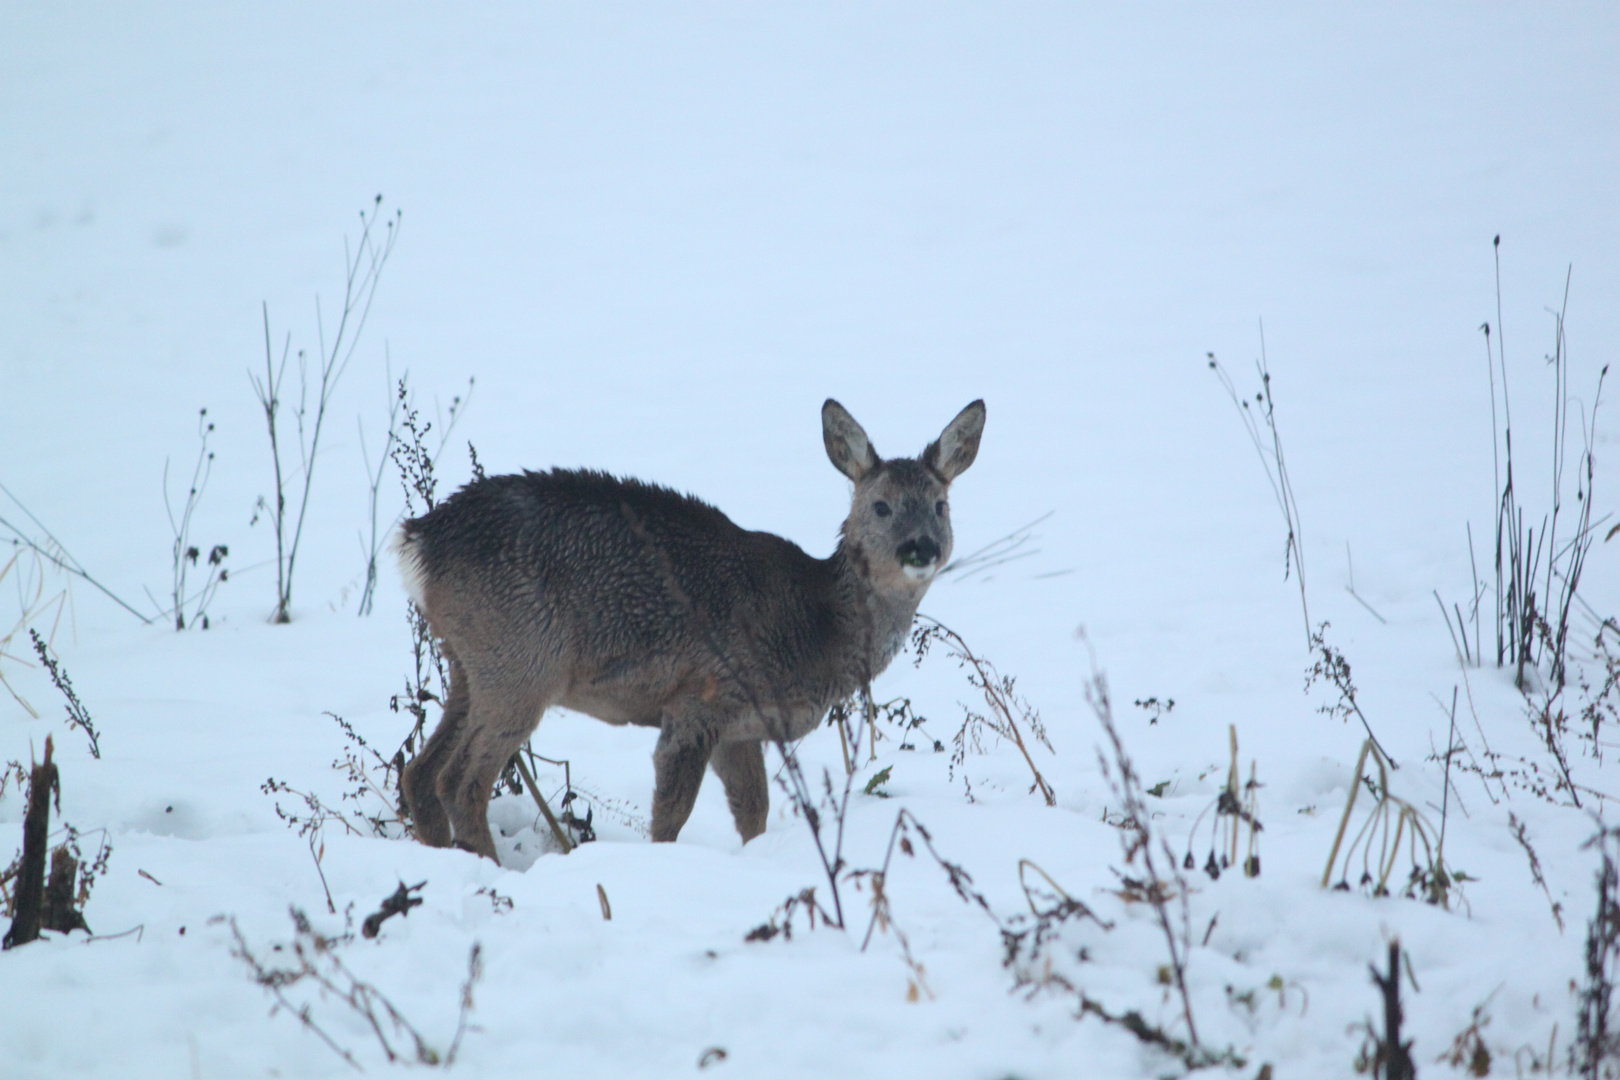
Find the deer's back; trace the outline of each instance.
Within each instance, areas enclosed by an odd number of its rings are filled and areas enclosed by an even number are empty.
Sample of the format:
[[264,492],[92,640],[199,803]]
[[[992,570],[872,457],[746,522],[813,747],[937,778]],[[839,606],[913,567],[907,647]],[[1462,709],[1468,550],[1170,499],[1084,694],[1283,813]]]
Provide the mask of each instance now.
[[[593,471],[557,470],[493,477],[472,482],[425,516],[404,524],[406,559],[413,560],[422,595],[418,597],[438,633],[464,663],[470,650],[511,663],[526,663],[528,651],[566,668],[574,706],[603,716],[601,697],[639,696],[636,707],[616,705],[606,711],[633,712],[729,668],[745,667],[769,684],[793,686],[822,681],[820,653],[836,632],[832,576],[825,565],[780,536],[743,530],[712,505],[663,487]],[[651,720],[626,714],[603,719]]]

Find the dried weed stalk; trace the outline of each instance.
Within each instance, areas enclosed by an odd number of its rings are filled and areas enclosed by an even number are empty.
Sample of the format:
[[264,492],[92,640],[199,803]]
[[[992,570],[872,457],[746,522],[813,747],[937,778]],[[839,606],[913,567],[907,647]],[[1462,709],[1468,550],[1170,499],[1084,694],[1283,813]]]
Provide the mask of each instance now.
[[[1079,986],[1055,967],[1057,948],[1064,927],[1072,920],[1089,920],[1105,931],[1112,930],[1113,924],[1098,917],[1087,905],[1070,895],[1046,871],[1030,860],[1021,859],[1018,866],[1019,883],[1030,910],[1030,915],[1016,914],[1002,921],[1003,966],[1013,974],[1015,990],[1026,989],[1026,999],[1043,990],[1055,988],[1071,993],[1080,994]],[[1084,963],[1090,959],[1086,946],[1074,950],[1076,962]],[[1042,882],[1031,882],[1030,873],[1038,875]]]
[[8,661],[32,668],[31,663],[11,651],[14,638],[37,622],[43,624],[48,614],[51,625],[48,640],[53,643],[63,613],[70,601],[70,582],[48,597],[44,594],[48,562],[36,551],[22,546],[13,540],[13,554],[0,569],[0,586],[10,577],[15,585],[18,615],[8,631],[0,635],[0,684],[32,718],[37,719],[39,714],[32,704],[6,679],[4,667]]
[[[1215,800],[1201,811],[1189,833],[1188,847],[1182,861],[1183,870],[1192,870],[1198,865],[1192,853],[1192,842],[1204,817],[1214,810],[1211,826],[1209,854],[1202,867],[1212,880],[1218,879],[1223,871],[1238,863],[1240,845],[1246,849],[1241,866],[1246,877],[1257,877],[1260,873],[1260,860],[1258,852],[1258,833],[1264,829],[1257,816],[1258,782],[1256,777],[1257,763],[1251,760],[1250,778],[1246,783],[1240,782],[1236,725],[1229,725],[1230,763],[1227,781]],[[1247,845],[1241,843],[1247,833]]]
[[164,503],[172,534],[170,603],[164,608],[148,593],[161,617],[172,617],[177,632],[187,627],[186,610],[191,607],[190,624],[208,629],[207,607],[229,575],[223,562],[229,553],[226,545],[216,544],[210,548],[206,559],[204,584],[194,592],[188,592],[187,581],[189,568],[198,567],[202,552],[191,539],[192,519],[200,503],[210,475],[214,453],[208,449],[208,440],[216,425],[207,420],[207,409],[200,409],[198,425],[200,445],[188,491],[177,516],[169,495],[169,460],[165,460],[163,476]]
[[368,939],[376,938],[386,920],[396,915],[407,916],[411,908],[422,905],[425,901],[419,894],[428,882],[424,881],[410,887],[401,881],[396,890],[382,901],[379,910],[366,917],[362,924],[362,936]]
[[[91,574],[71,555],[57,536],[16,497],[4,484],[0,482],[0,492],[20,513],[20,519],[9,510],[0,516],[0,530],[10,534],[10,541],[15,552],[26,551],[65,574],[87,582],[144,624],[151,624],[154,620],[118,596]],[[39,602],[37,592],[33,600],[22,605],[25,613]],[[16,523],[24,517],[37,533]],[[19,598],[29,590],[19,581]],[[59,600],[54,596],[44,602],[47,606]],[[19,625],[32,621],[32,616],[26,616]],[[0,580],[6,576],[5,571],[0,571]],[[36,572],[42,567],[36,563]],[[0,644],[9,640],[10,634]]]
[[[1106,677],[1099,669],[1089,643],[1082,635],[1090,657],[1090,674],[1084,693],[1104,732],[1109,749],[1098,748],[1099,765],[1123,813],[1119,836],[1127,868],[1140,861],[1144,880],[1125,879],[1127,885],[1137,884],[1140,897],[1152,907],[1168,951],[1170,983],[1179,997],[1188,1037],[1183,1057],[1202,1054],[1186,979],[1190,940],[1189,887],[1167,842],[1153,835],[1141,782],[1115,725]],[[1091,1010],[1106,1019],[1111,1019],[1099,1006]],[[1173,917],[1171,908],[1173,902],[1179,909]]]
[[1382,760],[1392,769],[1400,768],[1379,743],[1357,701],[1357,691],[1352,678],[1350,664],[1341,652],[1326,641],[1325,634],[1330,624],[1324,621],[1309,637],[1315,660],[1306,673],[1305,686],[1306,693],[1319,681],[1325,681],[1334,687],[1339,696],[1337,701],[1319,707],[1319,712],[1346,722],[1352,714],[1362,723],[1368,738],[1376,746]]
[[[75,930],[90,930],[82,913],[89,900],[94,884],[106,873],[112,849],[105,830],[98,830],[101,843],[93,860],[86,859],[80,843],[82,836],[71,824],[63,823],[55,843],[48,819],[54,804],[59,813],[60,781],[58,768],[52,760],[53,740],[46,737],[44,758],[28,771],[28,798],[24,818],[22,851],[0,875],[0,898],[4,904],[4,914],[13,920],[1,944],[8,949],[37,939],[42,930],[65,933]],[[23,779],[21,765],[11,762],[0,780]]]
[[870,889],[872,916],[861,946],[863,952],[869,945],[876,930],[892,934],[902,950],[902,958],[911,974],[907,994],[908,1000],[915,1001],[924,996],[932,1000],[934,995],[927,985],[925,968],[912,952],[908,937],[895,921],[886,887],[895,850],[913,858],[916,850],[909,836],[915,833],[937,865],[944,871],[954,891],[963,902],[977,907],[1000,926],[1002,921],[996,916],[985,897],[974,886],[971,875],[961,866],[944,858],[934,846],[931,833],[907,810],[902,808],[897,814],[882,865],[876,869],[852,871],[845,876],[857,890]]
[[1400,1000],[1400,986],[1402,954],[1398,939],[1389,943],[1387,974],[1381,974],[1376,966],[1369,965],[1371,976],[1381,995],[1383,1008],[1383,1033],[1379,1033],[1371,1018],[1360,1025],[1366,1037],[1353,1065],[1358,1073],[1368,1073],[1379,1080],[1415,1080],[1416,1072],[1411,1056],[1412,1039],[1401,1040],[1403,1016]]
[[[1600,372],[1589,412],[1577,410],[1584,447],[1576,465],[1576,519],[1567,538],[1559,535],[1570,429],[1569,355],[1565,327],[1572,268],[1566,275],[1562,304],[1553,314],[1553,351],[1544,358],[1553,375],[1553,417],[1550,510],[1537,526],[1528,516],[1515,485],[1511,418],[1501,312],[1500,235],[1493,242],[1496,277],[1497,323],[1493,355],[1491,323],[1483,323],[1493,411],[1493,466],[1497,488],[1495,558],[1497,666],[1513,665],[1516,685],[1528,692],[1544,675],[1556,694],[1568,681],[1568,648],[1576,614],[1581,614],[1577,594],[1586,558],[1601,522],[1592,521],[1593,443],[1607,364]],[[1496,395],[1498,375],[1501,383],[1500,423]]]
[[1207,354],[1210,369],[1214,371],[1235,406],[1262,464],[1288,531],[1285,548],[1285,580],[1292,568],[1297,581],[1308,642],[1311,638],[1312,621],[1308,609],[1301,521],[1276,423],[1270,376],[1266,360],[1263,322],[1260,327],[1261,354],[1255,365],[1261,388],[1254,394],[1252,405],[1249,397],[1239,395],[1231,378],[1212,352]]
[[1436,1063],[1449,1065],[1454,1069],[1464,1070],[1470,1075],[1476,1077],[1487,1077],[1491,1070],[1493,1056],[1485,1042],[1483,1032],[1492,1020],[1487,1007],[1497,991],[1493,991],[1485,1000],[1473,1008],[1469,1024],[1456,1036],[1448,1050],[1435,1059]]
[[[265,348],[263,377],[250,369],[248,374],[267,425],[274,473],[274,499],[260,498],[259,507],[269,518],[276,536],[277,594],[272,623],[289,623],[294,570],[307,512],[325,417],[339,383],[361,338],[382,274],[398,236],[401,216],[397,210],[391,218],[381,218],[382,195],[376,196],[371,213],[360,211],[361,235],[353,251],[345,240],[345,282],[343,304],[333,338],[328,343],[318,296],[316,301],[317,369],[313,383],[305,349],[298,350],[298,396],[293,412],[298,460],[295,514],[287,504],[293,466],[283,464],[283,411],[282,389],[291,347],[291,333],[285,339],[279,362],[275,359],[267,304],[263,306]],[[379,220],[385,221],[381,237],[375,234]],[[313,385],[315,401],[308,401]]]
[[1597,896],[1595,912],[1588,924],[1585,946],[1585,979],[1578,992],[1579,1013],[1576,1040],[1569,1053],[1570,1072],[1590,1080],[1606,1080],[1620,1075],[1620,1028],[1612,1014],[1620,955],[1620,841],[1620,830],[1599,824],[1598,830],[1582,847],[1599,850],[1600,864],[1595,879]]
[[[378,988],[358,978],[345,964],[338,950],[354,940],[351,930],[330,938],[316,930],[305,913],[293,906],[288,910],[296,932],[290,944],[273,946],[277,961],[262,962],[246,941],[234,916],[215,916],[210,922],[228,924],[233,938],[232,954],[250,969],[253,980],[275,998],[271,1014],[285,1010],[357,1071],[365,1071],[355,1053],[335,1040],[318,1019],[316,1004],[332,1002],[362,1018],[376,1037],[388,1064],[409,1063],[448,1067],[454,1062],[473,1004],[473,990],[482,973],[481,947],[475,942],[470,951],[468,976],[462,988],[457,1032],[446,1053],[438,1052]],[[313,991],[313,999],[297,1000],[289,992],[301,986]]]
[[[1321,887],[1350,890],[1349,875],[1358,855],[1361,869],[1358,883],[1376,897],[1390,896],[1393,875],[1404,847],[1410,859],[1410,870],[1404,883],[1395,882],[1404,895],[1449,909],[1452,893],[1467,877],[1445,865],[1442,845],[1426,818],[1413,805],[1389,793],[1389,765],[1373,738],[1365,740],[1356,764],[1345,807],[1322,878]],[[1365,786],[1376,802],[1347,846],[1344,841],[1359,795]],[[1337,869],[1339,881],[1332,883]],[[1369,771],[1369,760],[1376,775]]]
[[30,636],[36,653],[49,674],[53,683],[66,699],[66,712],[68,725],[84,732],[89,742],[90,753],[95,759],[100,759],[99,738],[92,719],[75,692],[66,671],[52,653],[44,639],[30,627]]
[[1548,886],[1544,878],[1538,856],[1528,837],[1525,824],[1510,811],[1509,818],[1510,832],[1526,854],[1533,882],[1542,889],[1549,904],[1552,915],[1561,935],[1565,928],[1562,912],[1562,904],[1553,900]]
[[[1014,677],[1001,674],[991,662],[975,653],[955,631],[933,618],[919,614],[911,642],[919,666],[935,642],[966,671],[969,684],[981,693],[987,707],[984,714],[966,708],[964,722],[953,740],[952,773],[963,767],[968,752],[984,753],[983,736],[986,729],[994,736],[1012,742],[1020,751],[1034,778],[1030,793],[1039,791],[1047,806],[1056,806],[1055,792],[1037,767],[1024,734],[1025,727],[1032,738],[1052,752],[1052,747],[1038,712],[1016,690]],[[970,799],[972,787],[963,776]]]

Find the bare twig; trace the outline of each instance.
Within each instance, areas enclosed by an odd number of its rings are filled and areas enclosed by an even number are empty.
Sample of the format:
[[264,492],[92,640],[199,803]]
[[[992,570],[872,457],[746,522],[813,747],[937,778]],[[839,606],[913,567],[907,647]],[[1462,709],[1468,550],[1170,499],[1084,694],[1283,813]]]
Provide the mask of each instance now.
[[53,746],[51,736],[46,736],[43,761],[34,764],[30,777],[28,804],[24,819],[24,840],[15,893],[13,920],[0,945],[8,949],[34,941],[39,937],[44,918],[45,880],[51,798],[59,786],[58,771],[52,760]]
[[[1106,676],[1098,667],[1090,642],[1081,634],[1090,662],[1090,675],[1085,687],[1085,697],[1103,730],[1108,746],[1108,754],[1098,748],[1099,764],[1125,814],[1119,837],[1127,866],[1140,858],[1146,878],[1145,898],[1152,908],[1167,945],[1171,982],[1180,998],[1190,1049],[1196,1052],[1200,1046],[1186,976],[1190,939],[1187,884],[1167,843],[1153,834],[1140,780],[1120,737],[1114,721]],[[1172,897],[1179,902],[1179,931],[1172,923],[1170,908]],[[1156,857],[1162,853],[1170,874],[1161,873]]]
[[569,854],[575,846],[541,794],[532,772],[519,754],[513,758],[535,802],[548,824],[563,854]]
[[36,653],[49,674],[53,683],[66,699],[67,722],[69,726],[84,731],[89,741],[89,748],[93,758],[100,759],[99,737],[90,716],[75,692],[66,671],[52,654],[47,644],[35,630],[30,629],[30,635]]
[[229,553],[226,545],[214,544],[207,555],[205,583],[194,595],[187,595],[186,583],[188,569],[197,565],[202,551],[191,543],[191,524],[209,479],[214,455],[208,448],[208,438],[216,426],[207,419],[207,411],[200,409],[198,422],[200,445],[188,491],[177,517],[169,495],[169,463],[166,458],[163,476],[164,503],[172,534],[171,556],[172,574],[170,606],[160,614],[173,616],[176,631],[186,629],[186,605],[196,602],[191,621],[207,627],[206,609],[221,583],[228,579],[228,572],[223,564]]
[[1510,811],[1509,820],[1510,832],[1526,854],[1533,882],[1542,889],[1549,903],[1551,913],[1561,934],[1565,928],[1562,916],[1562,905],[1553,900],[1548,886],[1544,878],[1538,856],[1528,838],[1525,824]]
[[[288,946],[275,946],[278,955],[293,961],[288,967],[264,963],[251,951],[233,916],[216,916],[214,920],[228,923],[234,940],[232,954],[250,968],[254,981],[272,995],[276,1003],[274,1011],[287,1010],[357,1071],[365,1071],[353,1053],[339,1043],[318,1023],[311,1002],[296,1003],[286,991],[305,981],[316,988],[322,1000],[334,1000],[346,1006],[369,1026],[389,1063],[412,1061],[429,1066],[447,1065],[449,1055],[440,1055],[382,992],[350,971],[337,952],[340,946],[353,939],[350,933],[331,938],[315,930],[305,913],[295,907],[288,909],[295,928],[295,938]],[[480,951],[475,944],[468,979],[462,990],[462,1007],[456,1045],[466,1026],[466,1016],[472,1005],[471,989],[481,971]]]
[[428,882],[424,881],[412,886],[408,886],[400,882],[395,892],[383,900],[379,910],[366,917],[362,924],[362,935],[369,940],[377,937],[383,923],[389,918],[395,915],[406,916],[411,908],[422,905],[425,901],[418,894]]
[[1052,517],[1055,511],[1050,511],[967,555],[955,558],[939,572],[940,578],[953,573],[968,576],[980,574],[1011,562],[1031,557],[1040,553],[1039,549],[1025,550],[1026,546],[1038,539],[1034,528]]
[[1595,913],[1589,922],[1585,945],[1585,982],[1578,994],[1580,1012],[1576,1039],[1570,1053],[1570,1070],[1590,1080],[1611,1076],[1616,1059],[1620,1059],[1620,1034],[1615,1031],[1611,1013],[1615,991],[1616,968],[1620,963],[1620,873],[1617,868],[1620,831],[1598,823],[1598,831],[1582,846],[1587,849],[1596,848],[1601,856],[1596,881],[1597,901]]
[[1400,768],[1378,742],[1364,713],[1360,710],[1348,660],[1334,647],[1326,642],[1325,633],[1330,624],[1324,621],[1311,635],[1311,646],[1317,657],[1311,668],[1307,669],[1305,687],[1307,691],[1317,680],[1326,680],[1339,691],[1339,701],[1331,705],[1322,706],[1318,711],[1347,720],[1350,715],[1356,716],[1363,725],[1368,737],[1377,747],[1382,760],[1392,769]]
[[1254,395],[1252,408],[1248,397],[1239,395],[1232,380],[1212,352],[1207,354],[1209,366],[1215,373],[1234,404],[1260,458],[1279,509],[1284,517],[1288,532],[1285,548],[1285,579],[1292,567],[1298,584],[1309,648],[1313,625],[1308,609],[1301,518],[1292,487],[1275,418],[1270,376],[1266,360],[1263,321],[1260,326],[1261,354],[1255,365],[1260,381],[1260,390]]
[[1412,1040],[1402,1041],[1400,1028],[1403,1020],[1400,998],[1401,952],[1399,941],[1395,939],[1389,943],[1387,975],[1381,975],[1377,968],[1369,965],[1371,976],[1382,997],[1384,1020],[1384,1035],[1376,1041],[1372,1064],[1373,1075],[1381,1080],[1415,1080],[1416,1072],[1410,1054]]
[[474,1006],[474,990],[483,973],[483,966],[481,945],[476,942],[470,947],[468,965],[468,975],[463,983],[457,1029],[450,1045],[444,1057],[444,1065],[447,1069],[454,1064],[465,1033],[469,1030],[468,1019]]
[[985,716],[968,710],[962,727],[954,738],[953,769],[962,767],[969,749],[980,750],[979,729],[986,726],[996,735],[1012,742],[1020,751],[1034,778],[1030,792],[1039,791],[1047,806],[1056,806],[1055,792],[1035,763],[1019,722],[1020,717],[1031,735],[1050,751],[1051,747],[1038,712],[1016,692],[1015,678],[1001,674],[990,661],[975,653],[955,631],[932,617],[919,614],[912,641],[917,663],[921,664],[934,640],[942,642],[947,654],[967,670],[969,683],[982,694],[988,710]]
[[0,516],[0,526],[12,534],[13,542],[34,552],[65,572],[85,581],[145,624],[150,624],[153,620],[119,597],[93,576],[70,554],[62,543],[4,484],[0,482],[0,494],[4,494],[38,530],[43,540],[38,540],[4,516]]
[[397,238],[401,214],[397,211],[386,223],[383,238],[374,235],[383,199],[378,195],[371,215],[362,210],[360,240],[353,251],[345,240],[345,284],[343,306],[333,338],[328,346],[319,299],[315,300],[319,354],[313,418],[306,415],[310,382],[305,351],[299,350],[299,397],[295,415],[300,487],[296,515],[289,515],[280,439],[281,389],[291,345],[290,335],[286,338],[279,363],[274,360],[267,304],[264,308],[265,368],[263,379],[250,370],[249,377],[266,420],[271,446],[275,482],[273,502],[261,500],[271,518],[276,537],[278,577],[276,606],[270,621],[281,624],[290,621],[290,602],[295,565],[306,518],[324,419],[333,396],[360,340],[381,276]]
[[[1362,872],[1358,880],[1376,896],[1389,896],[1393,871],[1404,848],[1411,861],[1403,895],[1422,898],[1429,903],[1449,908],[1452,887],[1465,878],[1447,867],[1433,828],[1414,805],[1389,793],[1389,764],[1371,738],[1364,741],[1352,778],[1343,815],[1330,850],[1321,883],[1323,888],[1349,889],[1349,870],[1356,851],[1361,852]],[[1370,788],[1376,803],[1346,848],[1343,843],[1362,787]],[[1377,771],[1375,780],[1368,768],[1369,760]],[[1334,869],[1339,868],[1340,880],[1333,884]]]

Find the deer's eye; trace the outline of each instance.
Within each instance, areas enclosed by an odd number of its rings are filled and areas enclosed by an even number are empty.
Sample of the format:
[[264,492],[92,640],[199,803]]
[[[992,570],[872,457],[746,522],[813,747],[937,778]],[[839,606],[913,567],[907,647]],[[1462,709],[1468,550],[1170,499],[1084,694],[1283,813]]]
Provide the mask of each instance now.
[[889,505],[885,502],[880,500],[875,503],[873,507],[875,513],[881,517],[886,517],[890,515],[891,509]]
[[936,501],[935,511],[937,516],[944,516],[946,509],[946,503],[944,500]]

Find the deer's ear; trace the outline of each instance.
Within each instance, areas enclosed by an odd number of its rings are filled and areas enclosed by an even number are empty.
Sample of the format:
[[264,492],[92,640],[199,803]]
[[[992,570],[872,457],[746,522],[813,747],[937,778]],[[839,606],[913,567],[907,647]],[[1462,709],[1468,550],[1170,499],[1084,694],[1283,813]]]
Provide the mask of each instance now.
[[836,401],[830,398],[823,404],[822,413],[824,443],[830,460],[839,471],[856,482],[882,462],[860,424]]
[[981,398],[966,406],[946,427],[939,438],[925,449],[922,460],[925,464],[939,473],[949,483],[968,468],[976,459],[986,417],[985,406]]

